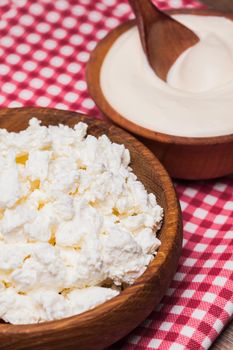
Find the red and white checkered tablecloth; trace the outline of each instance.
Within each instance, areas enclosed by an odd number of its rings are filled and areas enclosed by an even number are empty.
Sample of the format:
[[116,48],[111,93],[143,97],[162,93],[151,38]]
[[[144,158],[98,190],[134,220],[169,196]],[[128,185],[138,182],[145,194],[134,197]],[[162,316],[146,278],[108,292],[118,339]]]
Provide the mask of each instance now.
[[[2,107],[30,106],[34,105],[81,111],[97,117],[101,116],[87,92],[84,71],[85,65],[89,57],[89,53],[106,33],[132,15],[126,0],[36,0],[0,0],[0,103]],[[176,186],[183,212],[184,226],[184,243],[178,270],[169,289],[160,304],[145,322],[119,343],[118,349],[127,350],[131,349],[190,350],[207,349],[222,330],[233,314],[233,179],[223,179],[222,180],[197,183],[177,182]],[[198,6],[197,2],[190,0],[177,0],[163,1],[155,0],[162,7]]]

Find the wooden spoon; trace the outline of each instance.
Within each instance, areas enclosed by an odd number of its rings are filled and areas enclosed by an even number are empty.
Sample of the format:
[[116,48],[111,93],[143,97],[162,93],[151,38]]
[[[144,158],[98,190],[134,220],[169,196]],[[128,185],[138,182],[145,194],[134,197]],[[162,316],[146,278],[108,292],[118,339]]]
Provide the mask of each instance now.
[[162,12],[153,5],[150,0],[128,0],[136,17],[136,20],[139,31],[141,42],[149,63],[154,71],[162,80],[166,81],[168,71],[176,60],[184,51],[198,42],[199,38],[189,29],[169,16]]

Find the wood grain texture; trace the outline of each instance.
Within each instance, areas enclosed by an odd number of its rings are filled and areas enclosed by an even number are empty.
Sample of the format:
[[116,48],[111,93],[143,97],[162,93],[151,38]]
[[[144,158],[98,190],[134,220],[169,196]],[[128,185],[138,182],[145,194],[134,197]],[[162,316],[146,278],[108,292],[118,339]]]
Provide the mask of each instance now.
[[210,348],[209,350],[232,350],[233,348],[233,320],[228,326],[217,339],[214,343]]
[[[233,134],[224,136],[199,138],[183,137],[174,136],[153,131],[142,127],[128,120],[118,113],[108,102],[105,98],[100,86],[100,73],[103,61],[108,51],[119,36],[130,28],[135,25],[135,21],[128,21],[111,32],[100,42],[92,53],[87,66],[86,74],[89,92],[97,105],[105,115],[117,124],[126,129],[139,136],[142,142],[146,144],[155,154],[161,161],[171,175],[176,178],[197,180],[202,179],[209,179],[231,174],[233,173]],[[220,12],[212,10],[200,10],[175,10],[167,12],[170,14],[186,13],[204,15],[217,15],[224,16]],[[233,19],[233,14],[224,14],[228,18]],[[203,119],[205,116],[203,110]]]
[[138,28],[143,49],[151,66],[154,71],[162,80],[166,81],[168,72],[178,57],[186,50],[198,42],[199,40],[196,34],[182,24],[158,9],[150,0],[128,0],[133,10],[136,17],[136,21]]
[[73,349],[84,350],[96,350],[105,348],[123,337],[144,320],[163,296],[176,270],[181,249],[182,235],[182,229],[180,209],[173,186],[167,173],[160,163],[149,150],[133,137],[124,131],[106,122],[94,120],[73,112],[39,108],[21,108],[17,109],[0,109],[0,127],[13,131],[19,131],[27,128],[30,117],[36,117],[42,121],[42,125],[56,125],[60,123],[72,126],[81,120],[88,124],[88,133],[97,136],[107,134],[113,142],[122,143],[130,150],[131,158],[131,166],[148,191],[156,194],[158,202],[164,209],[165,214],[162,228],[159,233],[162,244],[155,259],[151,263],[143,275],[131,286],[127,288],[118,296],[94,309],[79,315],[61,320],[33,325],[16,326],[2,323],[0,327],[0,349],[9,350],[27,350],[31,349],[38,350],[69,350]]

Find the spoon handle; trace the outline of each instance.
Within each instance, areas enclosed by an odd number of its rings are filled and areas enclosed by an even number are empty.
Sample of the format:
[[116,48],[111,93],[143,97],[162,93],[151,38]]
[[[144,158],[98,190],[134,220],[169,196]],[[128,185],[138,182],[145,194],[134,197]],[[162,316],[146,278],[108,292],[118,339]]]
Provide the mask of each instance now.
[[164,20],[167,17],[161,11],[154,6],[150,0],[128,0],[129,3],[135,15],[138,28],[139,28],[139,32],[142,45],[145,52],[146,53],[148,53],[147,38],[149,34],[148,31],[148,27],[152,26],[155,22],[162,19]]

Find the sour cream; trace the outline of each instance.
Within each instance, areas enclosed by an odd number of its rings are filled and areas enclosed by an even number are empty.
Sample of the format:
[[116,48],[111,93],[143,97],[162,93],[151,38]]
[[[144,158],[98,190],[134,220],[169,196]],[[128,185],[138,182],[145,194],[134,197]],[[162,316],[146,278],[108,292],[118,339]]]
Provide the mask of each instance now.
[[154,72],[149,65],[141,45],[137,28],[133,27],[118,38],[110,49],[102,65],[100,81],[102,90],[106,98],[112,107],[127,119],[134,123],[151,130],[177,136],[200,137],[227,135],[233,133],[233,44],[233,22],[229,19],[214,16],[176,15],[175,18],[196,33],[200,39],[198,43],[184,52],[176,61],[168,73],[167,82],[162,81]]

